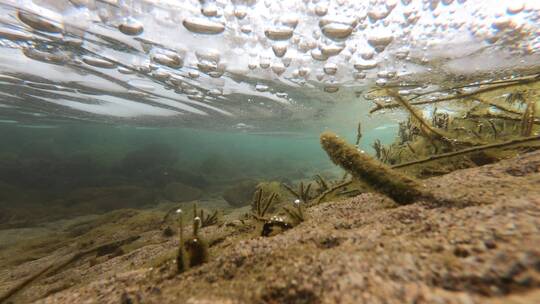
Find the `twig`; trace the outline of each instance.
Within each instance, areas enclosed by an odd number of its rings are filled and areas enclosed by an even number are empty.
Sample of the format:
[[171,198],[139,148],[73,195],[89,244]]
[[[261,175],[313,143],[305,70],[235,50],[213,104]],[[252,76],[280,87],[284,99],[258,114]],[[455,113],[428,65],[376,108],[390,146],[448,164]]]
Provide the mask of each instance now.
[[[540,81],[540,79],[536,77],[533,78],[523,79],[515,82],[507,83],[497,86],[490,86],[486,88],[479,89],[473,92],[467,93],[458,93],[454,95],[441,98],[409,103],[412,105],[421,105],[430,104],[458,99],[462,98],[471,97],[479,94],[510,87],[517,85],[523,85],[531,83]],[[390,109],[397,108],[401,106],[399,103],[385,104],[376,103],[376,106],[370,110],[370,114],[383,109]],[[480,84],[477,86],[486,85],[490,85],[488,84]]]
[[340,188],[345,187],[352,183],[352,180],[344,182],[343,182],[331,188],[324,192],[318,197],[317,197],[315,201],[312,205],[316,205],[320,203],[322,199],[324,199],[326,196]]
[[521,138],[499,143],[490,144],[486,145],[473,147],[453,152],[443,153],[438,155],[434,155],[420,160],[412,161],[404,163],[391,166],[392,169],[401,168],[410,166],[435,160],[459,155],[477,151],[480,151],[492,148],[498,148],[515,144],[528,142],[533,141],[540,140],[540,136],[533,136],[531,137]]
[[[420,97],[431,94],[436,93],[438,93],[446,91],[454,91],[460,89],[474,87],[478,87],[484,85],[508,84],[512,84],[517,83],[525,79],[512,79],[510,80],[503,80],[495,81],[488,83],[477,83],[458,86],[444,90],[434,90],[416,94],[417,95],[409,99],[411,100],[411,101]],[[539,75],[535,75],[536,78]]]
[[526,108],[523,114],[522,120],[521,123],[521,135],[524,136],[530,136],[532,132],[532,128],[535,120],[535,112],[536,102],[531,97],[527,102]]
[[390,96],[391,96],[402,106],[406,108],[410,115],[414,117],[421,125],[428,136],[433,137],[440,139],[445,138],[445,136],[433,127],[425,120],[420,112],[412,107],[410,103],[404,98],[397,93],[389,90],[388,92]]
[[35,281],[42,276],[46,274],[51,274],[56,272],[70,264],[76,261],[89,254],[120,247],[124,245],[132,242],[140,238],[140,236],[131,236],[125,239],[104,244],[97,246],[87,250],[77,252],[71,256],[71,257],[60,263],[55,265],[54,263],[47,266],[33,275],[11,288],[7,293],[0,297],[0,303],[3,303],[16,294],[24,289]]
[[498,136],[498,131],[492,119],[489,119],[487,120],[490,125],[493,132],[494,138],[495,140]]
[[300,182],[298,191],[296,191],[291,187],[284,183],[281,184],[294,196],[298,199],[305,203],[312,199],[309,195],[310,189],[312,184],[310,182],[305,188],[303,182]]
[[321,190],[324,191],[328,189],[329,188],[327,183],[323,177],[319,174],[316,174],[314,177],[315,180],[319,186],[319,189],[323,189]]
[[359,122],[357,128],[357,132],[356,143],[354,143],[358,146],[360,142],[362,136],[361,127],[361,122]]

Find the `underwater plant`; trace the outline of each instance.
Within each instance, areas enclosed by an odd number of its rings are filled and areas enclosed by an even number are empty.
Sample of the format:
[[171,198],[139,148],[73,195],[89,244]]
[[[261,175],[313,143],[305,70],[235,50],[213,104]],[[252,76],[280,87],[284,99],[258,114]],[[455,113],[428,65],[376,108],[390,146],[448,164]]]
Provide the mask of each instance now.
[[263,201],[263,192],[262,188],[261,188],[256,191],[255,197],[252,203],[252,207],[251,216],[257,220],[262,221],[266,221],[265,216],[267,212],[273,203],[277,196],[276,193],[271,193],[271,195],[265,200],[267,201]]
[[355,145],[358,146],[360,142],[362,135],[361,129],[362,130],[361,126],[361,122],[359,122],[357,126],[357,133]]
[[[310,195],[310,189],[312,184],[310,183],[306,186],[305,187],[303,182],[300,182],[300,183],[298,187],[298,191],[296,191],[290,186],[284,183],[281,184],[295,197],[305,203],[308,203],[312,198]],[[320,179],[319,180],[323,185],[325,184],[324,180],[319,175]]]
[[298,199],[296,199],[293,203],[293,208],[290,209],[286,207],[283,207],[283,209],[287,214],[289,217],[295,224],[296,225],[300,223],[305,221],[304,213],[303,211],[302,202]]
[[410,203],[422,197],[430,196],[420,183],[414,179],[404,175],[386,166],[369,156],[364,152],[359,150],[354,146],[349,144],[335,134],[330,132],[323,132],[320,137],[321,145],[333,162],[341,167],[355,177],[363,181],[375,190],[387,195],[400,204]]
[[218,216],[218,212],[217,210],[215,211],[211,214],[206,214],[205,215],[204,210],[200,210],[200,212],[199,216],[201,220],[201,228],[207,227],[209,226],[216,225],[218,221],[217,214]]
[[317,184],[318,188],[316,189],[317,195],[319,195],[323,193],[329,189],[330,188],[329,184],[320,174],[316,174],[314,177],[314,179]]
[[199,213],[198,211],[197,213],[197,205],[198,204],[194,203],[194,207],[193,214],[195,220],[195,217],[199,217],[201,221],[201,228],[207,227],[210,226],[217,224],[218,220],[218,212],[217,210],[215,211],[211,214],[205,214],[204,210],[202,208]]

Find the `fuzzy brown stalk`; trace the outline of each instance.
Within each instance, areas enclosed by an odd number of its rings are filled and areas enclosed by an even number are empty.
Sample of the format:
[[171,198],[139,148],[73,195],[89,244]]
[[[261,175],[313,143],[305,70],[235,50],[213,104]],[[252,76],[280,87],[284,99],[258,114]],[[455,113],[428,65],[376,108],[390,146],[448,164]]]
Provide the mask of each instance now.
[[406,204],[425,197],[431,197],[428,193],[418,181],[401,173],[396,171],[372,158],[364,152],[349,144],[335,134],[330,132],[324,132],[321,136],[321,145],[335,164],[341,167],[355,177],[365,182],[375,190],[384,194],[390,197],[400,204]]

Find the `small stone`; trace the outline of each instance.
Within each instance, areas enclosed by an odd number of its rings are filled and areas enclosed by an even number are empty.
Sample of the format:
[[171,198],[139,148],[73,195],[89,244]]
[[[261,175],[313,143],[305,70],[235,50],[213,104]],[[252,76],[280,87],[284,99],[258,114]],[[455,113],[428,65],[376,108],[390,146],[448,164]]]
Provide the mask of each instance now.
[[454,253],[455,256],[463,258],[468,257],[470,255],[469,251],[465,248],[459,246],[455,248],[453,253]]

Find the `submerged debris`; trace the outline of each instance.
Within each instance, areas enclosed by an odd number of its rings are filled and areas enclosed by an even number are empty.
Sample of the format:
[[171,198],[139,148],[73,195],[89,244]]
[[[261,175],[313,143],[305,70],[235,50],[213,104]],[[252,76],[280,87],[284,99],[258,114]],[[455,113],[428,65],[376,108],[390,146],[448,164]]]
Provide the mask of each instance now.
[[261,233],[261,236],[266,237],[270,236],[274,231],[275,228],[280,228],[282,231],[287,230],[292,228],[293,227],[289,223],[285,222],[283,218],[274,216],[269,220],[264,223]]
[[374,189],[389,196],[398,203],[403,204],[410,203],[418,199],[427,195],[427,193],[419,182],[412,178],[404,175],[378,162],[364,152],[349,144],[335,134],[330,132],[321,133],[321,145],[333,162],[341,167],[355,177],[365,182]]

